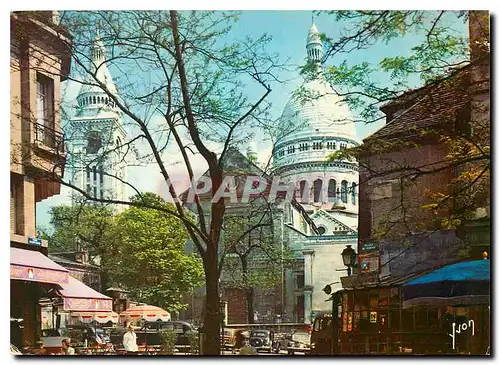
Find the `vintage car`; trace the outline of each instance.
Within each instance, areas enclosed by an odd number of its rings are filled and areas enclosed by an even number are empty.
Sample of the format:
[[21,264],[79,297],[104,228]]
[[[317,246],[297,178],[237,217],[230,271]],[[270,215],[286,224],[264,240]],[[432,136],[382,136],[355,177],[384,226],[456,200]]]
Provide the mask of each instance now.
[[[177,339],[175,346],[178,350],[182,349],[189,350],[191,345],[190,336],[197,335],[197,331],[190,323],[183,321],[158,321],[154,322],[147,322],[140,328],[134,328],[137,336],[137,345],[159,346],[163,344],[163,340],[161,332],[168,330],[174,330],[177,334]],[[110,338],[111,338],[111,342],[116,348],[120,348],[122,345],[124,333],[128,330],[122,327],[117,327],[111,331]]]
[[291,335],[291,339],[289,339],[287,344],[286,349],[289,355],[294,355],[295,352],[302,352],[306,354],[310,353],[310,345],[311,335],[307,332],[296,332]]
[[274,332],[269,330],[259,329],[255,329],[250,332],[250,345],[258,351],[262,350],[266,351],[270,353],[274,350]]

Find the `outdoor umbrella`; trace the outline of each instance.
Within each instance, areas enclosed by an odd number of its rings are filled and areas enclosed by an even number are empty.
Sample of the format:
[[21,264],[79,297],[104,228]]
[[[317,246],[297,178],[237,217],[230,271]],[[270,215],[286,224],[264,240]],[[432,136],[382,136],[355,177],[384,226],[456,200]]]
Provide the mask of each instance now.
[[155,306],[149,305],[143,305],[139,306],[131,307],[124,311],[120,313],[120,319],[130,319],[134,320],[142,319],[151,322],[159,320],[165,321],[169,321],[171,318],[170,313],[163,309]]
[[488,304],[490,299],[490,260],[479,260],[458,263],[446,266],[415,279],[409,282],[403,286],[403,308],[407,308],[422,305],[436,305],[443,306],[466,305]]

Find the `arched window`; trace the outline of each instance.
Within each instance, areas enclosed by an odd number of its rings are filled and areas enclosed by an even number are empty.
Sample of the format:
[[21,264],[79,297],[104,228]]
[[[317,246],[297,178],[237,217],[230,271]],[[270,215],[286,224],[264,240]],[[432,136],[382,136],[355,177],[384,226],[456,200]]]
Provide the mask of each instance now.
[[341,184],[341,199],[343,203],[347,203],[347,195],[348,185],[347,181],[343,180]]
[[336,200],[336,182],[334,179],[330,179],[328,185],[328,201],[333,202],[337,201]]
[[299,184],[299,200],[300,202],[307,203],[309,200],[309,193],[308,184],[306,180],[302,180]]
[[93,96],[93,104],[96,104],[96,96]]
[[109,100],[107,96],[105,99],[105,104],[107,105]]
[[354,181],[351,186],[352,192],[351,190],[352,204],[355,205],[356,205],[356,189],[357,185]]
[[320,202],[322,197],[322,193],[321,195],[322,189],[322,180],[320,179],[316,179],[313,184],[314,196],[314,202]]

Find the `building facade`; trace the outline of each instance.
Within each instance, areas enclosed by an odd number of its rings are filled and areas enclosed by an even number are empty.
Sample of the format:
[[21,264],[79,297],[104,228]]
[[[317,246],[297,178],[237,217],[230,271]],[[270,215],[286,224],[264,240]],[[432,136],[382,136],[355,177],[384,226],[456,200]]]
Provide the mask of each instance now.
[[[98,199],[111,199],[121,201],[126,201],[128,197],[126,191],[127,171],[124,153],[126,133],[123,124],[122,114],[115,102],[98,84],[99,81],[113,96],[119,100],[118,92],[107,66],[106,51],[103,41],[97,36],[92,48],[91,62],[88,67],[89,71],[79,91],[76,101],[76,113],[71,119],[66,130],[69,152],[68,167],[72,172],[71,180],[73,185]],[[81,195],[77,192],[73,192],[73,198],[77,199]],[[117,205],[115,209],[120,210],[124,209],[124,205]]]
[[47,242],[36,238],[36,203],[60,193],[60,185],[56,179],[63,176],[65,160],[64,138],[62,133],[60,121],[60,94],[61,82],[69,75],[70,66],[71,36],[64,27],[60,25],[58,13],[50,11],[11,12],[10,84],[11,100],[11,119],[10,214],[10,276],[11,298],[10,305],[11,327],[11,342],[20,347],[26,343],[33,344],[40,333],[40,308],[39,301],[54,285],[67,283],[68,275],[66,270],[47,258]]

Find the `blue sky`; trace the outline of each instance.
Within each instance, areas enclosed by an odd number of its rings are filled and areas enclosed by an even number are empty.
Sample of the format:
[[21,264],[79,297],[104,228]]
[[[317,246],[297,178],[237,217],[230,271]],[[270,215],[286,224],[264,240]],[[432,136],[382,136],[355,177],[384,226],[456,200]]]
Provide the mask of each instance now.
[[[256,38],[266,33],[274,37],[269,46],[269,51],[278,53],[282,60],[288,58],[291,63],[297,65],[303,65],[306,55],[306,39],[312,20],[311,11],[243,11],[239,20],[234,26],[228,38],[242,39],[247,36]],[[351,65],[365,61],[375,65],[384,57],[409,54],[411,47],[417,44],[422,36],[409,35],[393,40],[389,44],[379,43],[365,50],[354,52],[348,55],[337,56],[329,60],[328,64],[338,64],[345,60]],[[302,80],[298,70],[282,73],[282,79],[288,79],[287,83],[275,85],[268,99],[273,105],[272,110],[273,118],[279,117],[293,90],[300,86]],[[131,183],[145,190],[161,193],[162,186],[158,168],[153,165],[140,171],[129,170],[129,178]],[[319,31],[331,37],[339,34],[340,26],[331,15],[324,15],[313,17]],[[51,206],[68,202],[67,198],[57,196],[37,204],[37,225],[48,225],[48,210]],[[264,135],[258,135],[255,141],[262,160],[266,160],[272,149],[270,141]],[[356,127],[358,138],[361,140],[381,127],[385,122],[378,122],[368,125],[357,123]],[[257,85],[249,85],[247,91],[250,98],[258,99],[262,94],[262,88]],[[453,22],[453,19],[448,19],[449,25],[462,34],[466,35],[466,25],[461,22]],[[65,96],[66,101],[74,99],[79,89],[79,85],[68,87],[68,92]],[[388,75],[380,73],[375,76],[377,81],[384,84],[389,82]],[[419,86],[419,80],[415,79],[411,81],[414,87]]]

